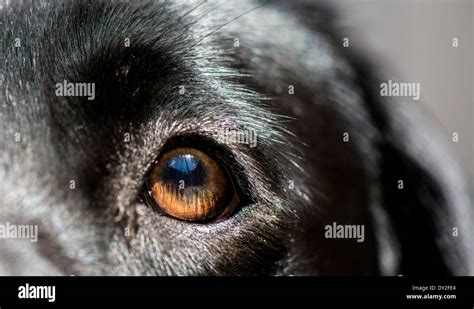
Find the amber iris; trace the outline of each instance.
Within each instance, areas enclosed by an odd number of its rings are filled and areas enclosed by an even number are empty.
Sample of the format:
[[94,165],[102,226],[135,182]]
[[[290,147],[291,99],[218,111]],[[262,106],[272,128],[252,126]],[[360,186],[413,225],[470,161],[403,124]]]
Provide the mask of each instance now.
[[150,193],[158,207],[170,216],[181,220],[192,221],[202,221],[226,215],[234,209],[239,200],[230,178],[225,169],[215,160],[202,151],[192,148],[179,148],[164,153],[153,168],[150,175],[149,188]]

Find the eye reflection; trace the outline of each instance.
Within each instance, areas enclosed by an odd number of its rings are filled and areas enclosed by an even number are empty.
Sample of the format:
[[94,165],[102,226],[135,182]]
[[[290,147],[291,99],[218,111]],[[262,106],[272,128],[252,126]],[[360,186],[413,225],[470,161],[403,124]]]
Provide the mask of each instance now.
[[178,148],[162,155],[151,171],[149,182],[149,190],[157,206],[167,214],[178,219],[189,221],[202,221],[227,215],[237,206],[239,200],[229,176],[221,165],[205,153],[193,148]]

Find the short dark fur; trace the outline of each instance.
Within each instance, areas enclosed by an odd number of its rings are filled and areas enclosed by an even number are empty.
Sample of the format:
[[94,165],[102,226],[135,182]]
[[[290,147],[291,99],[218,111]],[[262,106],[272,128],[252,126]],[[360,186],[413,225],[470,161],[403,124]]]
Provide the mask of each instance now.
[[[470,201],[465,183],[453,160],[445,152],[420,112],[400,100],[382,101],[376,91],[380,82],[360,56],[340,49],[340,37],[333,29],[334,13],[308,1],[263,2],[239,1],[175,3],[171,1],[157,2],[125,1],[29,1],[10,5],[2,10],[2,83],[0,88],[2,145],[0,222],[39,223],[40,239],[37,244],[0,242],[0,270],[7,274],[231,275],[438,274],[469,274],[469,250],[467,243]],[[181,143],[196,143],[216,153],[236,176],[249,201],[228,220],[204,225],[186,223],[156,214],[140,201],[146,173],[164,146],[176,140]],[[244,145],[221,145],[211,137],[221,127],[252,129],[259,131],[258,147],[252,149]],[[324,226],[333,223],[366,225],[365,242],[324,239]],[[96,82],[96,99],[57,97],[54,93],[55,82]],[[397,190],[397,179],[405,179],[405,191]],[[342,132],[350,132],[350,143],[342,143]],[[453,227],[459,227],[460,237],[450,237]],[[294,85],[295,95],[285,94],[289,85]],[[15,257],[26,252],[28,264]],[[21,143],[14,142],[14,133],[21,132]],[[21,38],[21,47],[14,47],[15,38]],[[76,181],[76,190],[68,188],[71,180]],[[288,189],[289,180],[296,182],[293,190]],[[124,142],[125,133],[130,133],[131,141]],[[130,38],[130,48],[124,45],[125,38]],[[235,37],[241,46],[233,47]]]

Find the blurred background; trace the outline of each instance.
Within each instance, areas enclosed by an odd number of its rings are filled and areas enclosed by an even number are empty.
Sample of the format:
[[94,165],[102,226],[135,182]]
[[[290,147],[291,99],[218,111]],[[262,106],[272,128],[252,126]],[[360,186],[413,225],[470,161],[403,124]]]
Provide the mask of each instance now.
[[[341,15],[338,26],[343,36],[350,38],[350,45],[370,53],[369,59],[379,64],[379,68],[386,78],[406,82],[420,82],[421,99],[412,104],[421,104],[443,131],[455,154],[459,159],[467,175],[472,178],[474,174],[474,124],[473,59],[474,55],[473,44],[473,32],[474,0],[335,0],[335,5]],[[452,142],[452,132],[458,132],[459,142]],[[459,46],[453,48],[453,38],[457,38]]]

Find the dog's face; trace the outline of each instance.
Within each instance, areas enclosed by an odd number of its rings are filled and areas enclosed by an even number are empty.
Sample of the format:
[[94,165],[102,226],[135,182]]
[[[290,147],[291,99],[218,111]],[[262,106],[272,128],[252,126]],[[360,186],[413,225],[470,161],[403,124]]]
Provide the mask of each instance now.
[[[439,146],[421,113],[399,99],[384,100],[376,95],[380,82],[357,56],[343,49],[341,37],[331,31],[332,14],[315,4],[292,2],[225,1],[219,2],[184,1],[73,1],[49,2],[27,1],[2,7],[3,73],[0,87],[2,144],[0,223],[38,225],[39,241],[0,239],[0,272],[6,274],[214,275],[365,274],[432,273],[445,274],[468,274],[465,220],[469,201],[465,184],[447,153]],[[327,236],[327,227],[334,224],[364,226],[363,238],[336,239]],[[64,82],[94,84],[94,96],[69,96],[57,92]],[[221,138],[228,132],[245,132],[256,137],[254,144]],[[182,178],[175,175],[181,165],[191,163]],[[190,193],[203,198],[189,209]],[[187,182],[195,182],[194,191],[186,191]],[[201,178],[187,175],[199,168]],[[458,228],[460,236],[452,237],[453,228]]]

